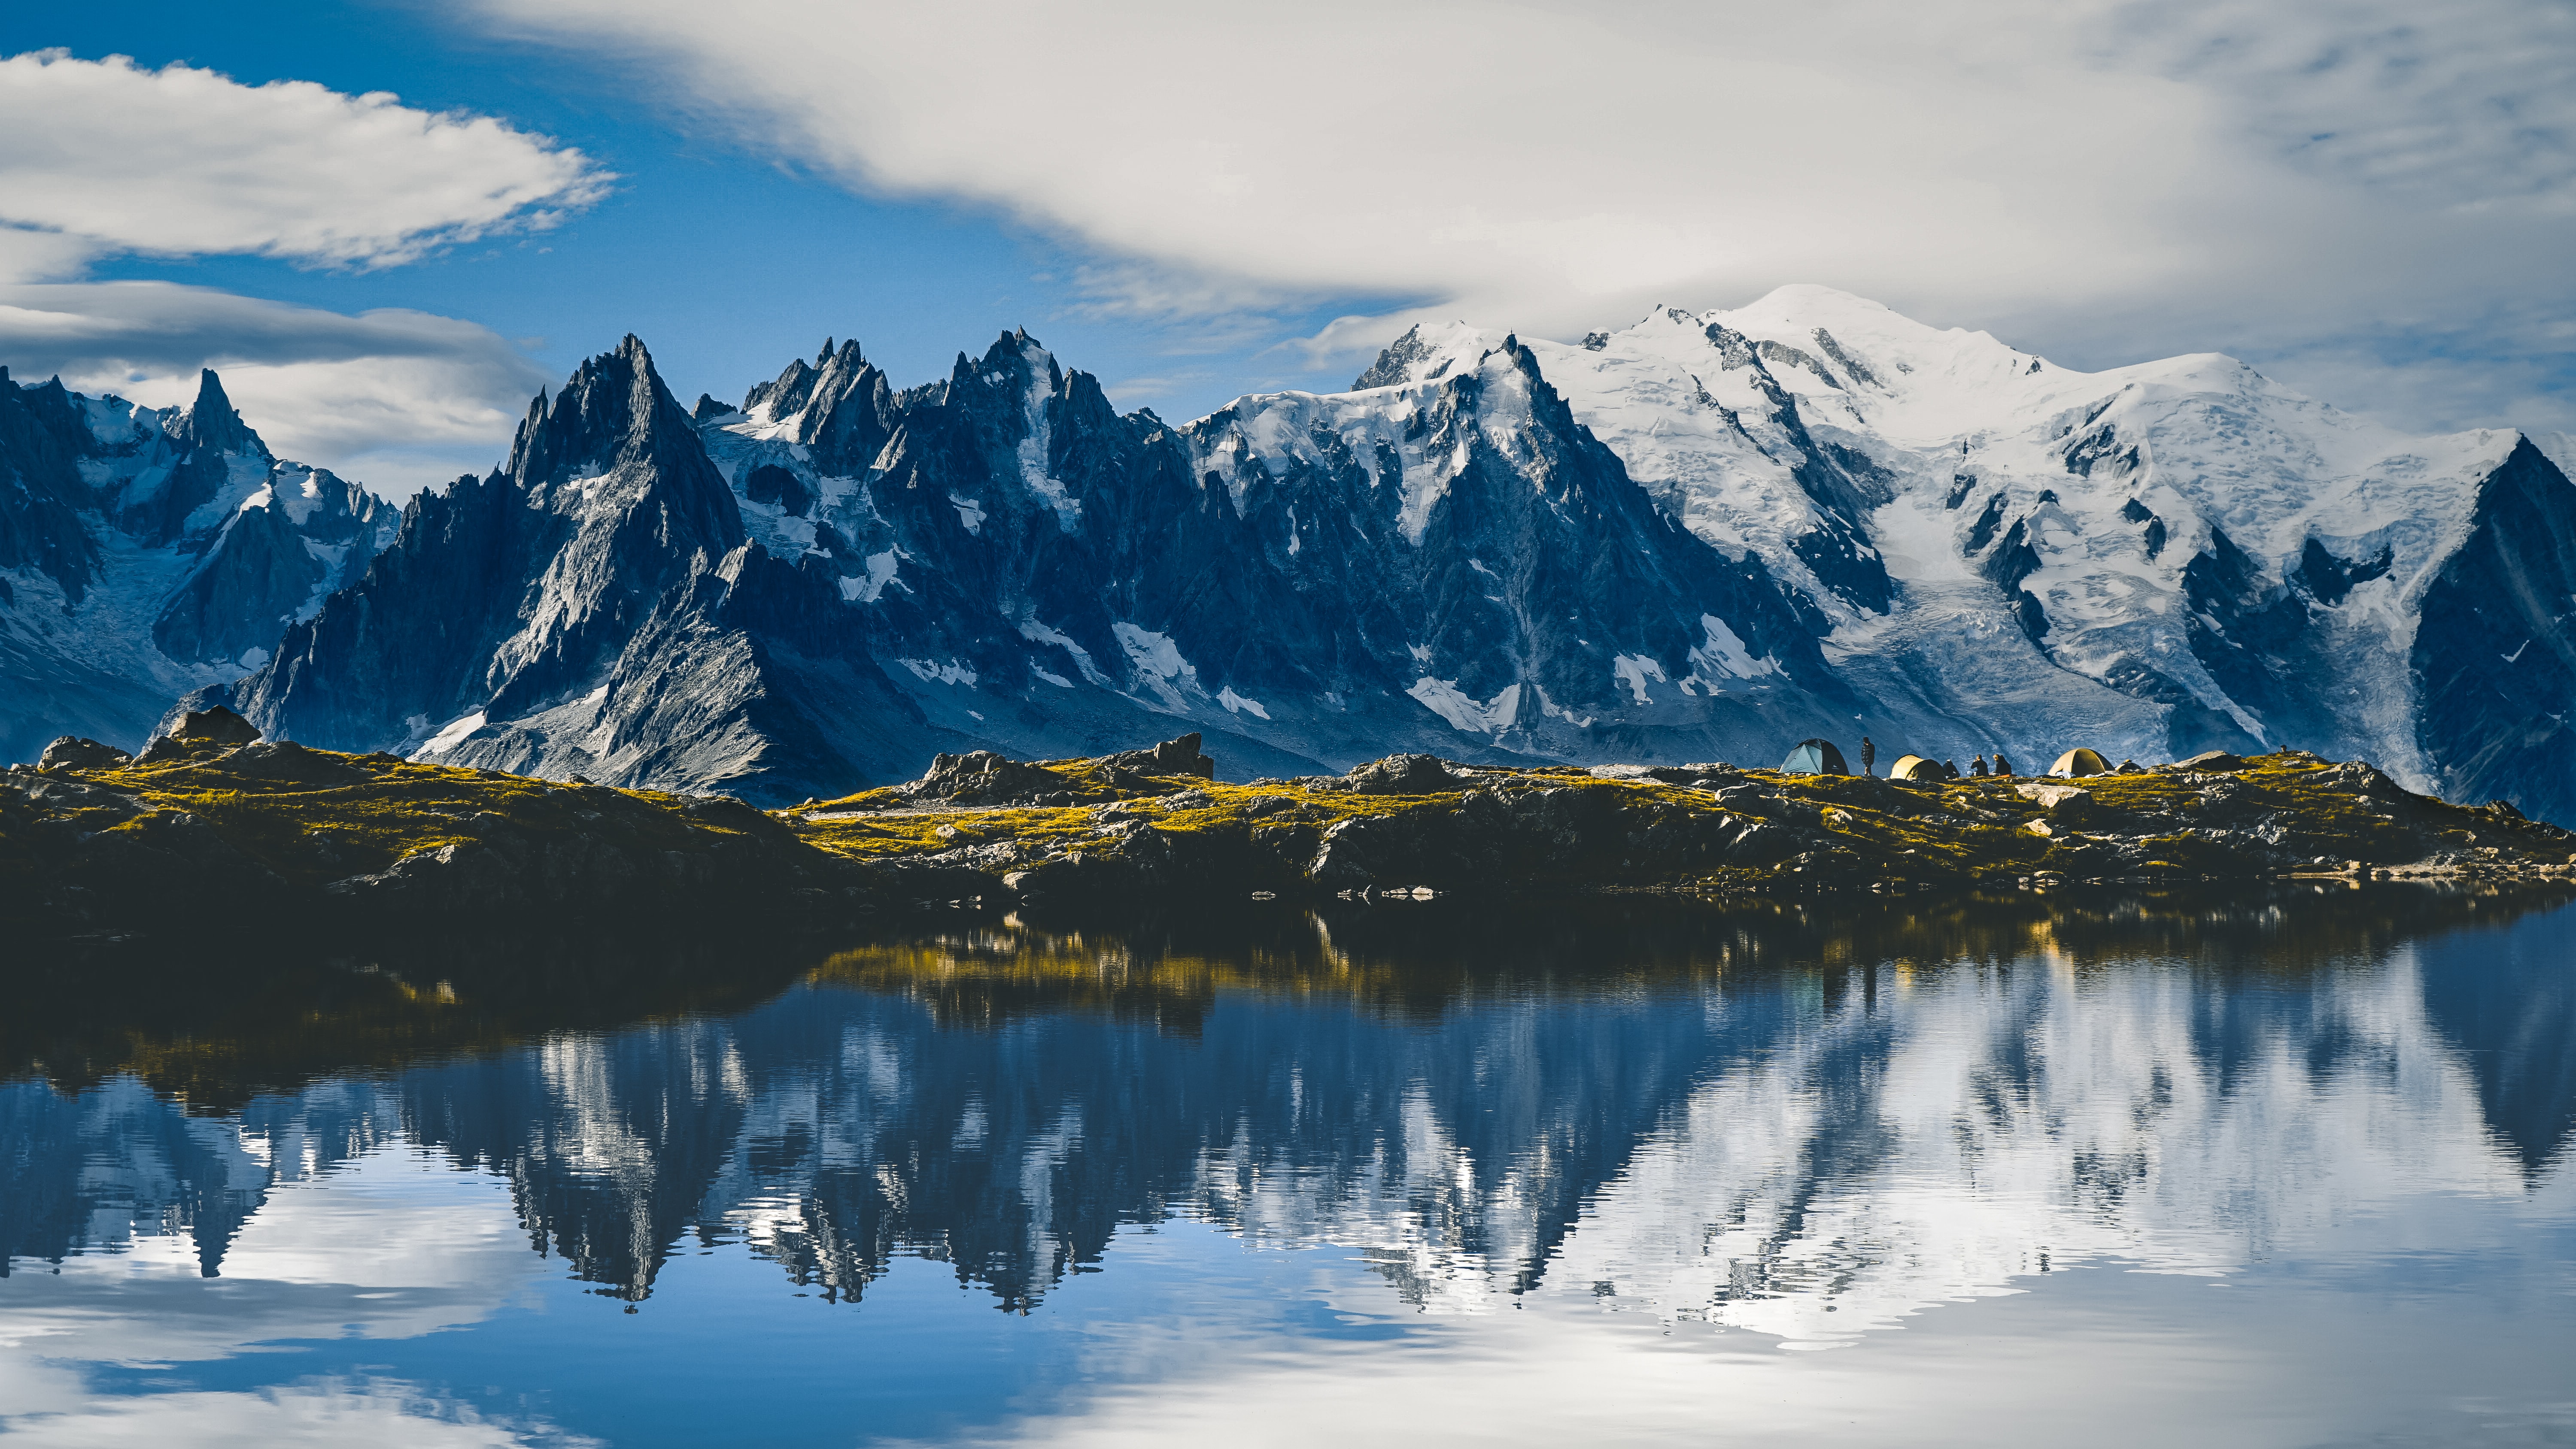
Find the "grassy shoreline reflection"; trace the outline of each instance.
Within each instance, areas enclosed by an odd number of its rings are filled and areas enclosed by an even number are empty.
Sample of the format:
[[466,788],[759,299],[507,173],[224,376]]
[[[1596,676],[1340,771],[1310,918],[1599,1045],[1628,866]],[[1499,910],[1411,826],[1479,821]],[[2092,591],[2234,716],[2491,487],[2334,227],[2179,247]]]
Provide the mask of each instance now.
[[1223,991],[1334,1002],[1373,1014],[1429,1022],[1461,1003],[1511,996],[1586,999],[1753,973],[1817,971],[1829,999],[1856,967],[1890,965],[1899,973],[2044,956],[2082,972],[2145,954],[2289,973],[2473,922],[2499,924],[2576,899],[2576,886],[2291,884],[2232,891],[2205,888],[1811,902],[1606,898],[1512,905],[1415,902],[1321,908],[1251,902],[1108,921],[956,915],[881,928],[878,939],[844,949],[741,932],[684,936],[381,941],[331,950],[148,941],[61,944],[0,963],[0,1081],[40,1078],[69,1093],[127,1074],[196,1113],[221,1113],[338,1071],[398,1071],[417,1062],[498,1051],[551,1034],[750,1010],[800,981],[915,998],[945,1027],[986,1029],[1044,1012],[1086,1011],[1190,1035]]
[[1320,908],[1266,902],[1221,915],[1184,913],[1106,924],[1003,917],[907,934],[834,953],[807,976],[811,983],[910,995],[947,1027],[994,1027],[1038,1013],[1081,1010],[1191,1033],[1221,992],[1249,991],[1428,1021],[1461,1002],[1518,995],[1578,999],[1711,982],[1733,974],[1819,971],[1831,996],[1842,973],[1882,965],[1906,972],[2043,957],[2082,974],[2149,955],[2218,968],[2296,974],[2466,924],[2502,924],[2576,900],[2576,886],[2292,883],[2236,891],[2196,888],[1811,902],[1757,899],[1721,903],[1614,897],[1509,907],[1406,903]]

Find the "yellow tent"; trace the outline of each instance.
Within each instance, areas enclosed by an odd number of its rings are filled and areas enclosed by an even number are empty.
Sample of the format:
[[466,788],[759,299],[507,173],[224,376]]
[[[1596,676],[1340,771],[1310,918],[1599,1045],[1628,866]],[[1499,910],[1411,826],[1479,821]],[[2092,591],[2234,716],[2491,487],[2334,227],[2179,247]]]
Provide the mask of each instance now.
[[2104,756],[2092,749],[2079,747],[2068,751],[2061,755],[2047,772],[2050,776],[2071,778],[2111,773],[2111,766]]
[[1889,779],[1906,781],[1937,782],[1948,778],[1948,771],[1941,762],[1909,753],[1901,758],[1892,766]]

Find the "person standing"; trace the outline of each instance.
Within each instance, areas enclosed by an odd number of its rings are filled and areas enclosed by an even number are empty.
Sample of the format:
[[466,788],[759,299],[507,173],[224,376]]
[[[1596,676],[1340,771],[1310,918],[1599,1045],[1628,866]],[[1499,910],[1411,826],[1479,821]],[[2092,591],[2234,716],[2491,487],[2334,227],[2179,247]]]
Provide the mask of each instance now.
[[1864,775],[1874,775],[1875,747],[1871,739],[1864,735],[1860,749]]

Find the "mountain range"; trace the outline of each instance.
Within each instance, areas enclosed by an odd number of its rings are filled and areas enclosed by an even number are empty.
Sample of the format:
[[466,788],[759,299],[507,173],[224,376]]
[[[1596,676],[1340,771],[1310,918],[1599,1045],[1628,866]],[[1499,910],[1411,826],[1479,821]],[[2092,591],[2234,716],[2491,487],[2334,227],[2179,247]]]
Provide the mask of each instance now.
[[326,596],[357,579],[396,536],[401,511],[325,470],[276,459],[231,405],[213,371],[205,372],[191,407],[154,410],[68,391],[56,380],[24,387],[0,367],[0,683],[0,758],[32,761],[51,737],[71,732],[134,748],[180,693],[237,678],[267,662],[289,624],[313,616]]
[[1561,344],[1459,326],[1414,328],[1339,394],[1258,393],[1185,425],[1114,408],[1098,383],[1015,331],[930,384],[899,388],[852,343],[831,343],[730,403],[679,404],[633,337],[534,401],[503,467],[392,507],[325,473],[272,459],[208,375],[194,407],[155,413],[46,386],[0,386],[0,667],[18,687],[0,711],[0,745],[22,760],[64,731],[135,745],[178,696],[233,705],[275,737],[604,783],[729,792],[775,804],[915,775],[935,752],[1092,755],[1198,729],[1226,775],[1298,774],[1412,749],[1473,761],[1774,760],[1806,735],[1949,758],[2002,750],[2028,770],[2074,744],[2148,760],[2286,746],[2375,761],[2409,787],[2576,821],[2576,779],[2556,763],[2576,682],[2576,510],[2567,439],[2496,430],[2413,437],[2303,398],[2229,357],[2202,354],[2090,374],[1825,288],[1797,286],[1732,311],[1657,309],[1627,328]]

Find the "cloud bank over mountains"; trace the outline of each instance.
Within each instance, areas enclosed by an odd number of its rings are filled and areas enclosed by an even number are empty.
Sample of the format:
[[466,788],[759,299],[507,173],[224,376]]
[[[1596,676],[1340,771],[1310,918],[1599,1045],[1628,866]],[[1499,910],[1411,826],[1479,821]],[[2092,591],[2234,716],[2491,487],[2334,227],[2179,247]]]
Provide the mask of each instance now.
[[488,117],[424,112],[383,93],[349,96],[306,81],[245,86],[215,72],[178,65],[148,71],[119,56],[93,62],[50,51],[0,59],[0,128],[14,139],[0,158],[0,353],[29,380],[58,372],[70,386],[158,405],[187,401],[201,366],[221,367],[234,396],[286,451],[394,483],[452,476],[459,449],[478,465],[543,374],[495,332],[465,321],[396,309],[348,315],[171,283],[84,281],[91,265],[113,257],[269,256],[311,266],[374,269],[414,262],[443,248],[508,232],[542,230],[601,197],[612,179],[581,154]]
[[912,7],[749,0],[721,27],[678,0],[482,0],[482,12],[509,31],[655,67],[758,148],[877,192],[980,202],[1100,254],[1091,278],[1106,309],[1225,317],[1297,295],[1383,299],[1304,342],[1324,356],[1361,355],[1416,320],[1457,316],[1557,337],[1632,320],[1651,303],[1736,303],[1786,281],[1819,281],[2093,365],[2223,347],[2413,428],[2504,422],[2564,427],[2576,309],[2576,150],[2576,13],[2559,6],[2472,0],[2429,18],[2389,2],[1991,5],[1630,5],[1605,8],[1317,4],[1286,25],[1273,16],[1149,2],[1104,14],[1011,0],[961,15]]
[[365,479],[394,496],[488,466],[495,438],[506,439],[529,395],[550,379],[498,333],[470,322],[405,309],[378,309],[353,316],[161,281],[0,285],[0,346],[23,382],[58,374],[77,391],[118,394],[150,406],[187,405],[194,397],[201,366],[219,367],[228,390],[282,451]]

